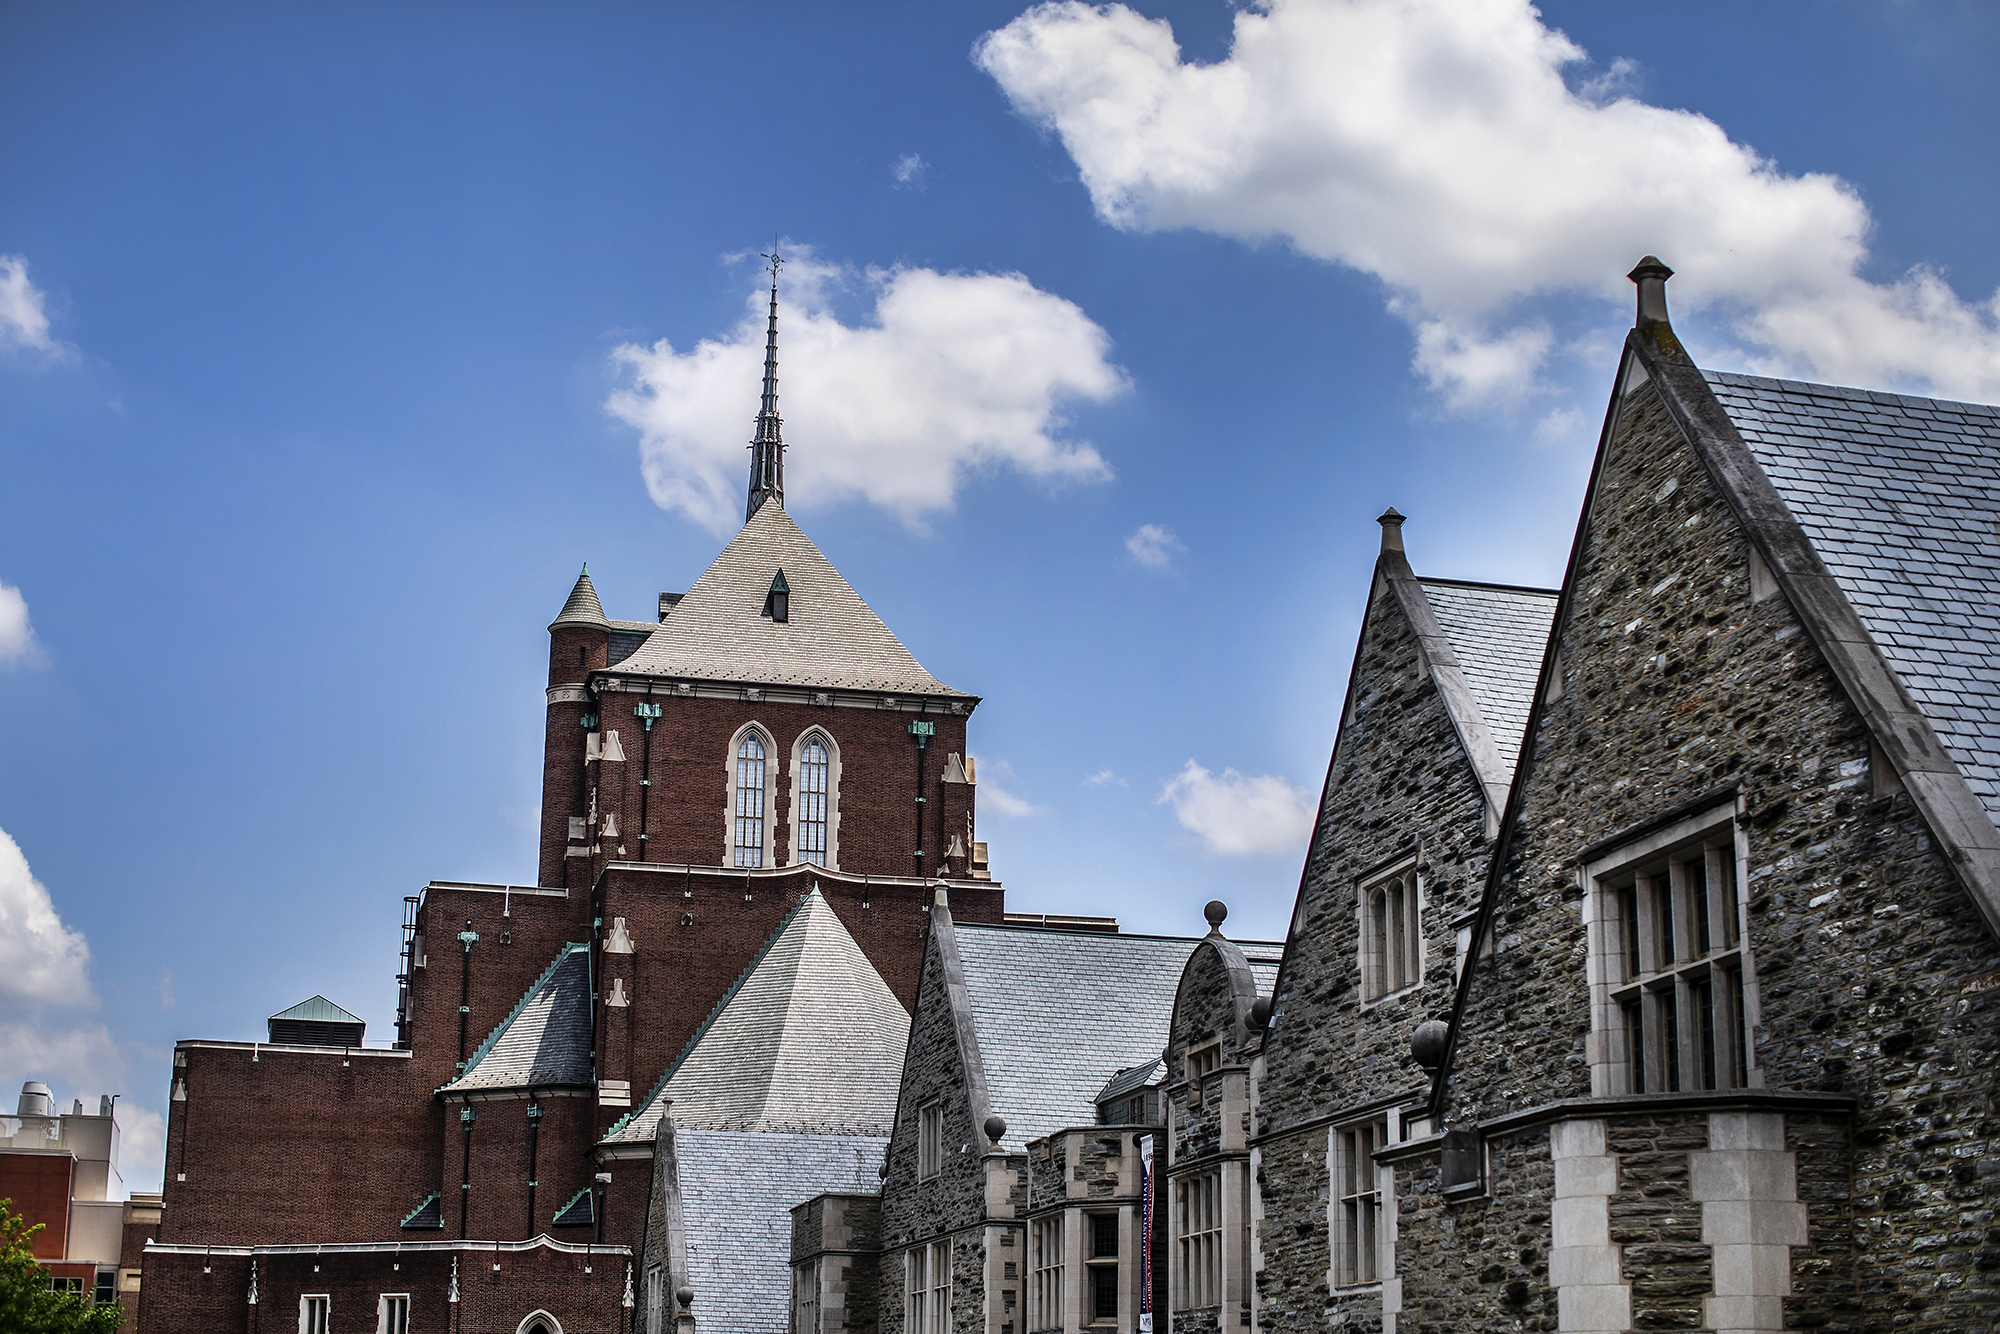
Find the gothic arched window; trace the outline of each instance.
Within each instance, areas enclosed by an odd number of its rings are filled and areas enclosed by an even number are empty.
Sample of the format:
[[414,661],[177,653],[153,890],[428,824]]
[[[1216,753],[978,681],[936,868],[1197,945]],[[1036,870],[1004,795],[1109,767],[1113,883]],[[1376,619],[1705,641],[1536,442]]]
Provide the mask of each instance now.
[[734,785],[733,865],[740,868],[763,867],[767,813],[767,748],[761,736],[755,730],[742,734],[736,749]]
[[823,735],[815,730],[806,736],[800,746],[797,765],[797,800],[794,817],[798,863],[814,863],[823,867],[828,864],[828,846],[831,766],[828,746]]

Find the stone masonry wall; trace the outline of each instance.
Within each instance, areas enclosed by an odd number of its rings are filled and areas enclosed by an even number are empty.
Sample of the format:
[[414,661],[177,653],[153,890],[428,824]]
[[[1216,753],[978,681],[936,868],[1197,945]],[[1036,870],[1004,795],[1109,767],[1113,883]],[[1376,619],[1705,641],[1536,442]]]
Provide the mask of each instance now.
[[[1873,794],[1866,731],[1783,596],[1751,600],[1748,541],[1649,384],[1633,396],[1605,461],[1561,639],[1564,688],[1529,741],[1520,818],[1503,881],[1496,959],[1479,964],[1448,1092],[1453,1124],[1591,1092],[1584,1039],[1590,1025],[1576,859],[1582,847],[1728,782],[1740,784],[1749,862],[1745,943],[1762,1012],[1751,1042],[1767,1087],[1853,1094],[1861,1103],[1853,1127],[1856,1284],[1868,1309],[1862,1329],[1960,1329],[2000,1319],[2000,1233],[1993,1230],[2000,1025],[1994,1022],[2000,950],[1905,797]],[[1846,1299],[1827,1289],[1830,1258],[1798,1249],[1790,1311],[1831,1323]]]
[[1447,1202],[1437,1156],[1399,1162],[1395,1174],[1399,1216],[1396,1268],[1405,1278],[1397,1334],[1517,1334],[1524,1330],[1552,1331],[1558,1328],[1556,1293],[1548,1278],[1555,1179],[1548,1128],[1543,1127],[1488,1142],[1489,1193],[1467,1200]]
[[[1352,699],[1327,775],[1317,840],[1309,851],[1270,1028],[1264,1039],[1266,1074],[1260,1086],[1264,1220],[1261,1228],[1260,1323],[1266,1330],[1379,1329],[1382,1299],[1374,1288],[1338,1297],[1329,1292],[1327,1131],[1324,1125],[1289,1139],[1284,1131],[1352,1106],[1406,1090],[1421,1094],[1428,1082],[1409,1057],[1410,1035],[1423,1019],[1448,1016],[1454,979],[1454,921],[1475,904],[1486,872],[1485,803],[1395,592],[1384,579],[1377,579],[1354,671]],[[1361,997],[1357,892],[1361,876],[1420,842],[1424,985],[1364,1007]]]

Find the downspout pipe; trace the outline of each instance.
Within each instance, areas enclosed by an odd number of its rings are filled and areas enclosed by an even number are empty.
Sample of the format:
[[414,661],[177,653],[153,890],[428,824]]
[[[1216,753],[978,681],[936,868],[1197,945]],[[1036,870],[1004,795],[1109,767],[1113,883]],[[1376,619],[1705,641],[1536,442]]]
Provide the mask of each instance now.
[[531,1086],[526,1110],[528,1134],[527,1225],[523,1240],[530,1239],[535,1235],[535,1199],[538,1171],[538,1133],[544,1112]]
[[470,1182],[470,1153],[473,1130],[476,1120],[476,1113],[469,1099],[462,1107],[460,1119],[463,1145],[461,1193],[461,1241],[469,1238],[468,1225]]

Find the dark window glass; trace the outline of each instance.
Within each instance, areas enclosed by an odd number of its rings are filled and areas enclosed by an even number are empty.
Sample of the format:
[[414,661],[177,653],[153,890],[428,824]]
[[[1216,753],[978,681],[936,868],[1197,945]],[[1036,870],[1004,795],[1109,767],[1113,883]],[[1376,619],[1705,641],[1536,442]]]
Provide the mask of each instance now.
[[1118,1294],[1117,1285],[1118,1271],[1116,1266],[1098,1266],[1090,1269],[1092,1296],[1092,1319],[1115,1319],[1118,1314]]
[[1093,1259],[1115,1258],[1119,1252],[1119,1221],[1116,1215],[1091,1215],[1091,1239]]

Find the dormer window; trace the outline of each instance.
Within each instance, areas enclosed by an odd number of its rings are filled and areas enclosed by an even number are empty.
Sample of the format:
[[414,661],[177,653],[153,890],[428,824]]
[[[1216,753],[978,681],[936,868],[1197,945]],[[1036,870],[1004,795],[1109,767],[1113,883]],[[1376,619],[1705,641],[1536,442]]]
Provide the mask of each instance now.
[[788,611],[789,589],[782,568],[777,573],[770,587],[762,614],[777,623],[788,623]]

